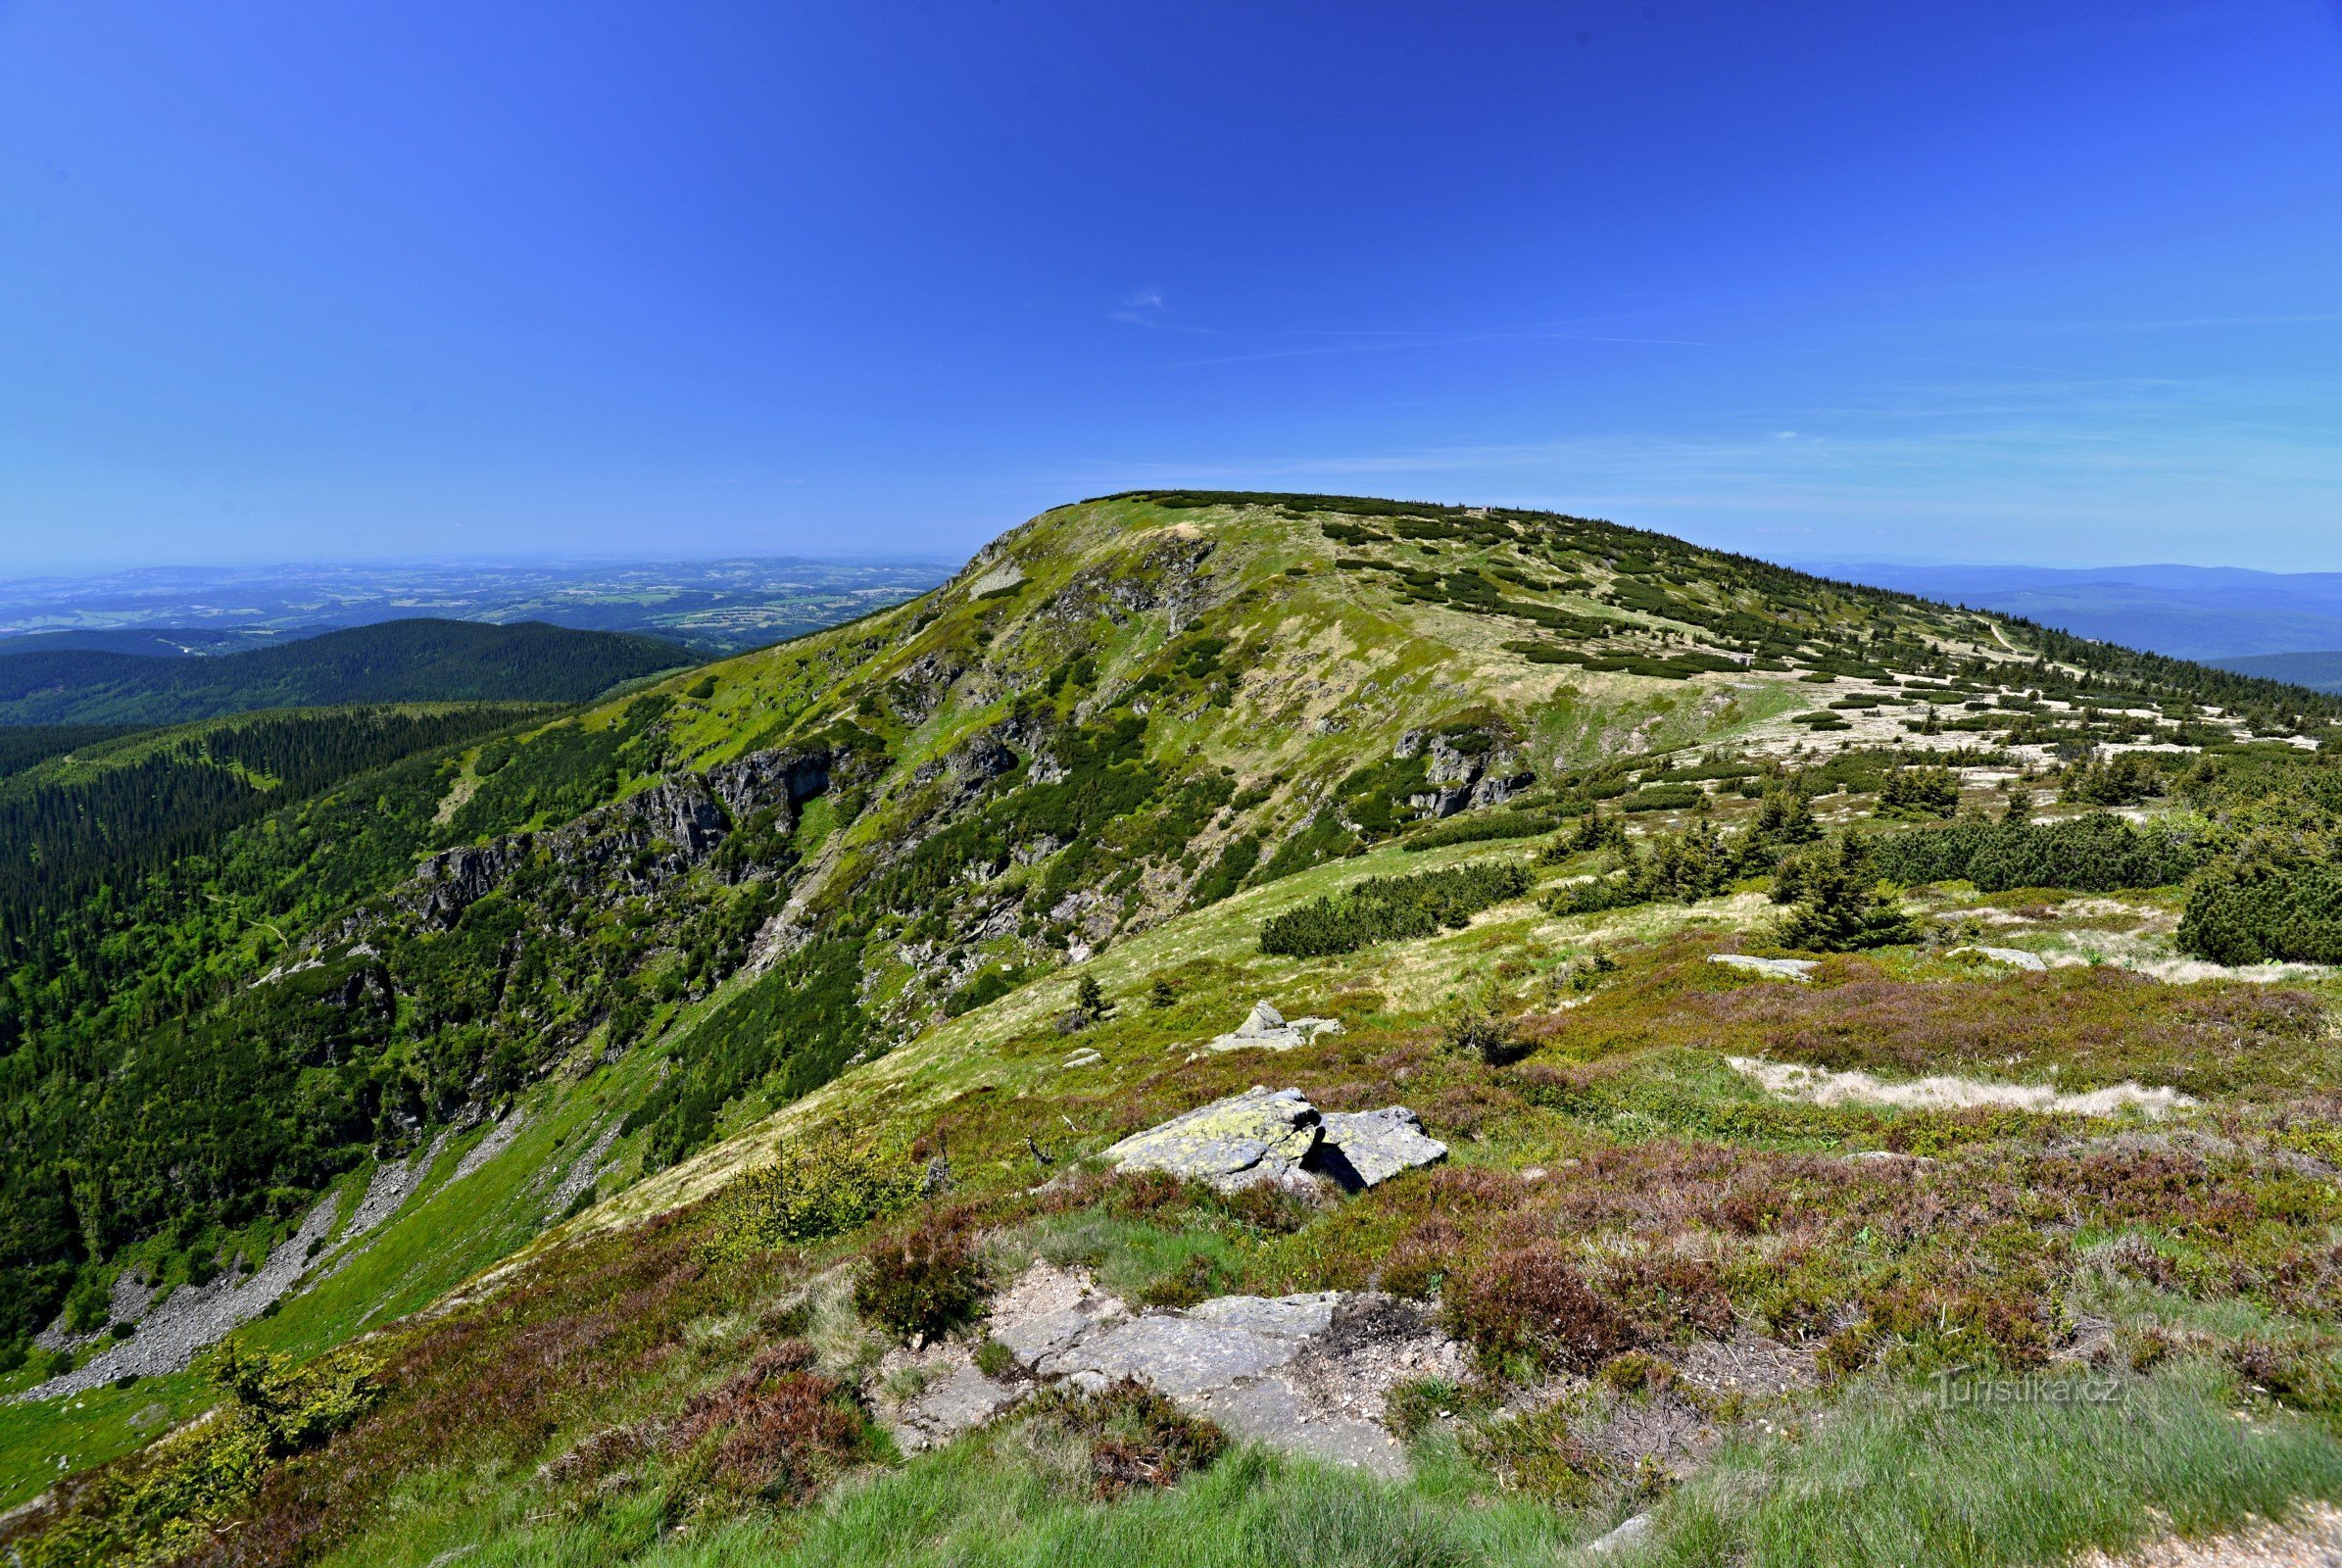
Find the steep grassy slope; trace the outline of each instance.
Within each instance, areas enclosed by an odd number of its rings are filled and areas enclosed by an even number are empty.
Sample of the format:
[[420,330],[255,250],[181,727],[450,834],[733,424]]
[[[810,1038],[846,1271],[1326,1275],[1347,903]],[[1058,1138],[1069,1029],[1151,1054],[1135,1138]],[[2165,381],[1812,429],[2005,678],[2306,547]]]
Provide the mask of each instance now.
[[670,642],[626,634],[572,630],[535,622],[509,626],[435,619],[406,619],[329,632],[279,646],[194,660],[93,649],[22,651],[0,660],[0,724],[171,724],[233,712],[279,708],[396,702],[582,702],[627,680],[695,662],[695,657]]
[[[711,1503],[686,1461],[646,1454],[607,1495],[537,1470],[584,1438],[664,1420],[739,1358],[811,1333],[823,1377],[874,1395],[883,1345],[841,1299],[836,1272],[918,1183],[822,1236],[759,1247],[725,1202],[678,1211],[758,1162],[864,1149],[898,1174],[945,1156],[951,1189],[920,1210],[1003,1251],[1086,1263],[1134,1299],[1367,1285],[1428,1298],[1539,1248],[1618,1296],[1647,1360],[1689,1368],[1732,1322],[1823,1373],[1822,1394],[1700,1408],[1763,1479],[1798,1459],[1761,1437],[1966,1355],[2030,1368],[2105,1317],[2140,1373],[2156,1434],[2123,1495],[2170,1512],[2251,1367],[2290,1369],[2265,1461],[2238,1458],[2191,1519],[2341,1489],[2342,1465],[2297,1411],[2321,1412],[2330,1197],[2303,1181],[2332,1152],[2298,1129],[2339,1083],[2322,1049],[2323,971],[2278,967],[2246,988],[2173,946],[2188,894],[2123,891],[2124,866],[2167,881],[2290,819],[2314,852],[2332,701],[1797,574],[1585,519],[1351,500],[1174,494],[1112,497],[1037,517],[925,599],[526,732],[444,752],[412,779],[284,819],[228,907],[276,931],[203,950],[218,995],[175,1026],[224,1040],[260,1025],[301,1044],[301,1088],[352,1112],[324,1156],[228,1172],[196,1225],[140,1231],[68,1258],[86,1333],[127,1269],[171,1286],[233,1249],[259,1258],[330,1188],[337,1239],[394,1165],[415,1187],[379,1228],[321,1249],[310,1278],[237,1343],[317,1355],[520,1249],[518,1259],[362,1354],[380,1407],[265,1433],[278,1465],[201,1500],[241,1525],[214,1560],[420,1562],[486,1541],[485,1560],[618,1560],[642,1551],[731,1552],[818,1542],[885,1557],[852,1519]],[[1594,1442],[1677,1375],[1637,1361],[1509,1449],[1488,1400],[1544,1378],[1488,1341],[1490,1387],[1447,1396],[1469,1426],[1414,1432],[1427,1491],[1394,1494],[1277,1470],[1229,1471],[1217,1507],[1243,1511],[1246,1486],[1358,1524],[1352,1554],[1467,1560],[1476,1510],[1501,1487],[1542,1500],[1482,1541],[1498,1559],[1546,1551],[1672,1485]],[[1335,1205],[1274,1213],[1066,1174],[1122,1134],[1272,1074],[1331,1107],[1409,1102],[1457,1150],[1456,1168]],[[2143,1186],[2121,1177],[2153,1129],[2014,1110],[1785,1103],[1728,1061],[1770,1054],[1826,1071],[2148,1085],[2204,1102]],[[1533,884],[1457,926],[1307,957],[1267,950],[1262,927],[1372,877],[1505,863]],[[885,1483],[940,1561],[987,1490],[1023,1497],[997,1560],[1034,1560],[1123,1516],[1068,1501],[1009,1445]],[[203,1396],[185,1373],[11,1409],[0,1446],[13,1495],[109,1455]],[[1720,945],[1781,950],[1774,892],[1882,948],[1827,961],[1811,990],[1744,980],[1699,961]],[[79,1491],[46,1540],[69,1562],[144,1529],[175,1449]],[[1191,1054],[1262,996],[1346,1023],[1342,1039],[1275,1058]],[[2316,894],[2298,859],[2229,860],[2223,931],[2262,932],[2269,887]],[[1849,828],[1924,893],[1889,920],[1860,875],[1803,846]],[[2137,1533],[2118,1519],[2025,1533],[1997,1513],[1987,1562]],[[1953,949],[2013,934],[2064,967],[2004,981]],[[2054,825],[1924,825],[1965,808],[2023,814],[2055,783]],[[1460,1010],[1503,1021],[1520,1051],[1441,1046]],[[338,845],[379,800],[386,822],[361,866]],[[1995,1449],[1962,1431],[1975,1486],[1990,1491]],[[2152,830],[2083,813],[2107,805],[2159,817]]]

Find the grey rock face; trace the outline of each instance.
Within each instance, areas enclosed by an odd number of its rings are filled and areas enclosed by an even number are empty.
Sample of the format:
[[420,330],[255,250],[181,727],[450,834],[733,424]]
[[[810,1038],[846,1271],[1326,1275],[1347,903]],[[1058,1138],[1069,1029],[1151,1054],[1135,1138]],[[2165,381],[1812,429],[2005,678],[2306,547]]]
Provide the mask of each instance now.
[[1710,955],[1709,961],[1770,977],[1787,979],[1801,983],[1807,981],[1812,970],[1818,966],[1816,960],[1772,958],[1732,954]]
[[1393,755],[1403,760],[1421,753],[1427,757],[1426,779],[1433,789],[1409,796],[1409,807],[1428,815],[1444,817],[1462,810],[1500,804],[1535,783],[1535,771],[1523,765],[1523,759],[1509,736],[1484,731],[1480,737],[1486,744],[1477,752],[1460,749],[1443,736],[1411,731],[1403,736]]
[[925,1391],[902,1410],[896,1431],[903,1446],[914,1450],[944,1443],[961,1432],[980,1425],[1021,1398],[1022,1390],[988,1378],[972,1364],[962,1364],[940,1384]]
[[760,809],[771,808],[789,813],[828,789],[833,758],[827,747],[794,747],[755,752],[707,771],[707,785],[735,822]]
[[1261,1375],[1289,1362],[1301,1348],[1298,1337],[1272,1335],[1178,1314],[1152,1314],[1132,1319],[1084,1341],[1053,1357],[1049,1370],[1070,1377],[1092,1372],[1106,1383],[1132,1376],[1177,1398]]
[[1409,1468],[1403,1448],[1380,1423],[1345,1413],[1329,1413],[1314,1407],[1293,1380],[1279,1375],[1222,1391],[1204,1391],[1191,1406],[1243,1438],[1393,1480],[1405,1478]]
[[1312,1164],[1350,1190],[1372,1187],[1403,1171],[1436,1162],[1447,1156],[1447,1146],[1425,1135],[1418,1114],[1400,1105],[1374,1111],[1327,1114],[1321,1121],[1321,1145],[1312,1157]]
[[1185,1311],[1152,1311],[1131,1317],[1119,1301],[1095,1291],[1087,1275],[1037,1263],[997,1300],[990,1332],[1031,1374],[1096,1389],[1126,1376],[1155,1388],[1193,1414],[1213,1419],[1240,1436],[1391,1478],[1406,1474],[1405,1454],[1381,1424],[1384,1395],[1402,1381],[1428,1376],[1462,1377],[1467,1360],[1421,1306],[1378,1297],[1321,1293],[1275,1298],[1234,1297],[1211,1299]]

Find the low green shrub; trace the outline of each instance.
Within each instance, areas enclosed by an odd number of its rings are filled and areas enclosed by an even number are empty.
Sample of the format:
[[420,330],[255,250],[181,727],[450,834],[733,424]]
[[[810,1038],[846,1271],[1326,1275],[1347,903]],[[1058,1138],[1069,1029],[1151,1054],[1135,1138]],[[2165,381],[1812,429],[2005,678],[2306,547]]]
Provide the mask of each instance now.
[[909,1203],[921,1190],[924,1176],[901,1152],[866,1146],[847,1137],[835,1137],[818,1145],[785,1144],[776,1158],[740,1176],[712,1201],[713,1239],[705,1245],[713,1257],[732,1257],[841,1234]]
[[1605,1360],[1634,1348],[1638,1338],[1632,1322],[1595,1291],[1557,1245],[1541,1242],[1488,1255],[1448,1286],[1443,1309],[1450,1330],[1493,1364],[1524,1356],[1541,1366],[1588,1374]]
[[1039,1395],[1027,1405],[1028,1419],[1036,1426],[1087,1443],[1093,1494],[1102,1501],[1136,1493],[1174,1486],[1184,1475],[1210,1467],[1229,1446],[1228,1437],[1216,1424],[1185,1414],[1171,1399],[1127,1377],[1094,1393],[1059,1385]]

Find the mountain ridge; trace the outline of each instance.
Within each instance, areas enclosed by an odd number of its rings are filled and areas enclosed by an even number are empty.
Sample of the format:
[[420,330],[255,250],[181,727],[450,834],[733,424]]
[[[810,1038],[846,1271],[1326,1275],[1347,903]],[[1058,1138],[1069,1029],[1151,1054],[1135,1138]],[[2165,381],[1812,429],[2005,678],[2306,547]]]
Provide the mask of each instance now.
[[[1782,1161],[1923,1147],[1959,1181],[1967,1148],[2052,1159],[2063,1125],[1796,1110],[1760,1102],[1704,1043],[1720,1027],[1750,1054],[1807,1037],[1754,1034],[1709,954],[1781,950],[1768,888],[1830,872],[1791,856],[1810,840],[1925,841],[1891,862],[1940,940],[1880,918],[1886,956],[1825,957],[1815,998],[1874,997],[1879,1045],[1805,1050],[1830,1064],[1966,1072],[1895,1010],[1959,1005],[2013,1030],[2034,992],[1979,984],[1954,941],[2057,943],[2042,994],[2128,1051],[2112,1071],[2208,1096],[2208,1067],[2135,1056],[2154,1033],[2109,1022],[2124,986],[2183,963],[2168,920],[2095,933],[2122,863],[2197,866],[2228,837],[2220,780],[2315,764],[2342,705],[2310,693],[1789,570],[1586,518],[1356,498],[1146,491],[1052,510],[1000,537],[921,601],[411,759],[233,831],[207,858],[188,858],[14,955],[21,981],[0,1003],[0,1088],[23,1089],[35,1061],[68,1068],[13,1102],[24,1134],[10,1210],[13,1296],[50,1338],[6,1383],[23,1440],[0,1431],[0,1469],[20,1497],[65,1436],[99,1458],[130,1448],[140,1408],[193,1415],[213,1396],[197,1372],[147,1360],[106,1325],[122,1279],[167,1294],[289,1248],[277,1310],[251,1313],[235,1344],[331,1360],[388,1315],[439,1305],[381,1332],[407,1356],[350,1443],[375,1443],[424,1390],[455,1434],[503,1407],[430,1381],[443,1333],[494,1373],[583,1328],[506,1336],[489,1326],[585,1287],[577,1269],[649,1267],[670,1253],[729,1291],[739,1323],[806,1321],[765,1286],[814,1292],[822,1335],[883,1354],[829,1286],[915,1214],[979,1213],[1014,1247],[1055,1222],[1149,1232],[1094,1166],[1113,1138],[1271,1073],[1333,1110],[1404,1102],[1458,1152],[1456,1176],[1255,1222],[1198,1209],[1144,1267],[1116,1242],[1063,1253],[1140,1293],[1404,1289],[1485,1267],[1484,1240],[1393,1242],[1428,1190],[1471,1225],[1483,1181],[1528,1205],[1565,1152],[1598,1186],[1662,1151],[1792,1181]],[[808,1155],[906,1162],[884,1192],[937,1190],[929,1208],[882,1206],[786,1247],[739,1240],[739,1177]],[[1344,905],[1363,881],[1494,865],[1495,903],[1420,932],[1301,957],[1269,950],[1267,921]],[[346,1561],[392,1560],[372,1504],[311,1494],[248,1539],[347,1542]],[[1346,1029],[1272,1058],[1203,1050],[1263,997]],[[1829,1242],[1830,1279],[1873,1352],[1908,1318],[1853,1266],[1874,1240]],[[182,1124],[151,1070],[192,1060],[257,1119]],[[2292,991],[2236,987],[2230,1054],[2291,1029]],[[437,1444],[333,1459],[341,1476],[433,1474]],[[486,1529],[431,1507],[398,1559],[426,1560]],[[1980,814],[2051,788],[2046,838]],[[2205,902],[2206,942],[2254,941],[2258,915]],[[680,1346],[754,1341],[640,1305]],[[1439,1043],[1474,1007],[1499,1020],[1487,1049]],[[2061,925],[2028,872],[2089,892]],[[819,1364],[883,1408],[897,1396],[835,1356]],[[1911,1254],[1911,1268],[1980,1291],[1953,1254]],[[527,1427],[512,1477],[561,1457]],[[301,1268],[301,1227],[324,1200],[316,1269]],[[1795,1341],[1800,1318],[1775,1304],[1763,1331]],[[2171,821],[2136,830],[2091,802]],[[233,1168],[197,1156],[232,1132]],[[78,1412],[40,1395],[67,1376]]]

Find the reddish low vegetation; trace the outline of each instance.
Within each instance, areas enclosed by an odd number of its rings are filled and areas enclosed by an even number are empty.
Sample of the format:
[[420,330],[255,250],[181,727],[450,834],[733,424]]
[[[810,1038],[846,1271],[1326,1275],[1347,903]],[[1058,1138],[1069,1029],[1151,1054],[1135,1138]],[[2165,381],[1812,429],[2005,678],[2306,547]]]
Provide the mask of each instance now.
[[803,1342],[787,1341],[759,1351],[744,1370],[687,1402],[667,1439],[667,1452],[694,1460],[685,1473],[701,1472],[707,1490],[736,1498],[753,1497],[785,1505],[801,1502],[854,1465],[877,1457],[874,1429],[855,1390],[812,1370],[814,1354]]
[[936,1337],[970,1320],[990,1296],[992,1283],[977,1231],[968,1215],[939,1210],[925,1215],[904,1231],[879,1238],[866,1249],[854,1286],[854,1302],[860,1313],[903,1338]]
[[1087,1442],[1093,1492],[1099,1499],[1111,1499],[1137,1490],[1171,1486],[1187,1473],[1209,1466],[1228,1446],[1227,1436],[1216,1424],[1185,1414],[1169,1398],[1127,1377],[1096,1392],[1085,1392],[1059,1386],[1034,1399],[1028,1413],[1035,1424]]

